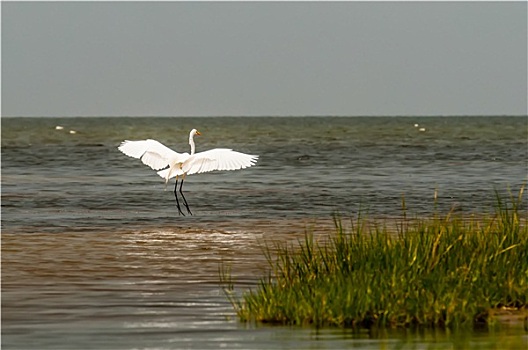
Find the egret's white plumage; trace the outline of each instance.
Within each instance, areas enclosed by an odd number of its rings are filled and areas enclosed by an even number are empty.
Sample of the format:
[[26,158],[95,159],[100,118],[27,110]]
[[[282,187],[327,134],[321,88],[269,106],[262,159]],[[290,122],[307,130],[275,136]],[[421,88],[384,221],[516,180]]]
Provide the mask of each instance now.
[[126,140],[117,148],[126,155],[131,157],[140,159],[145,164],[157,171],[158,175],[165,179],[166,184],[171,178],[176,177],[176,186],[178,177],[182,176],[182,186],[185,176],[195,174],[208,172],[216,170],[234,170],[243,169],[256,164],[258,155],[250,155],[234,151],[230,149],[218,148],[202,152],[195,153],[194,135],[201,135],[196,129],[192,129],[189,135],[189,144],[191,148],[191,153],[180,153],[176,152],[159,142],[151,139],[136,141]]
[[147,140],[135,141],[131,141],[127,140],[121,143],[121,145],[117,148],[126,155],[135,158],[141,159],[142,162],[150,167],[154,170],[158,170],[168,167],[172,161],[182,162],[190,155],[186,153],[182,154],[176,152],[156,140],[148,139]]

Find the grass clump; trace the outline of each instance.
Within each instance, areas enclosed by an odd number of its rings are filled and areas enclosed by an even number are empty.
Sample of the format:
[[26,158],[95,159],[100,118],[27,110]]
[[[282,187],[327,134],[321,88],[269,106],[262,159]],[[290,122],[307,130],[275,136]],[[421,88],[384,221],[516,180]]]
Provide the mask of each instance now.
[[360,216],[347,230],[339,218],[335,218],[336,232],[323,242],[319,242],[308,233],[296,248],[284,244],[276,246],[274,251],[268,247],[265,251],[270,267],[269,275],[261,280],[256,288],[236,298],[228,272],[221,277],[226,284],[225,290],[241,321],[252,321],[294,325],[357,327],[408,327],[412,326],[455,327],[491,322],[490,311],[501,307],[526,308],[528,295],[528,231],[525,218],[519,217],[522,189],[517,198],[512,197],[507,206],[497,194],[496,214],[487,217],[463,219],[450,213],[444,216],[435,215],[427,220],[403,221],[393,233],[384,226],[368,224]]

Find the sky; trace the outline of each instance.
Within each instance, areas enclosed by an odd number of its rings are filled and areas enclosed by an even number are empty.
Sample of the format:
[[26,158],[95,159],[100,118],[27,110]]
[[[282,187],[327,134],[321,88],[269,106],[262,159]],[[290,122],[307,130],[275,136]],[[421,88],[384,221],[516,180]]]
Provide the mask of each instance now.
[[527,2],[137,2],[1,2],[1,99],[2,116],[269,116],[332,115],[355,116],[400,115],[527,115],[527,35]]

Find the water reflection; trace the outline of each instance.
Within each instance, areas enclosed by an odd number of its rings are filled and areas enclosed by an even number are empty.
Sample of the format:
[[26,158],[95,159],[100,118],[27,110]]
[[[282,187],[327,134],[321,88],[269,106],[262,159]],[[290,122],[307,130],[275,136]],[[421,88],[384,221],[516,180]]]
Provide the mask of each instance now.
[[[499,344],[515,347],[527,344],[528,339],[522,329],[514,331],[508,330],[484,335],[476,333],[458,335],[447,332],[429,332],[394,331],[354,333],[346,330],[332,329],[319,331],[308,328],[270,327],[241,324],[237,322],[233,310],[219,286],[219,263],[230,264],[238,287],[243,289],[253,286],[267,264],[261,252],[263,241],[263,234],[244,230],[181,228],[154,230],[125,230],[116,232],[19,234],[2,233],[2,344],[6,348],[72,349],[181,349],[185,348],[214,349],[222,348],[237,349],[271,349],[325,349],[346,348],[369,349],[398,349],[493,348]],[[301,237],[304,230],[292,223],[291,230],[299,230],[294,235],[286,228],[273,239],[292,242]]]
[[[232,308],[219,286],[219,264],[223,262],[231,264],[236,278],[243,284],[253,284],[265,263],[260,251],[261,234],[242,231],[165,228],[160,230],[107,232],[44,233],[40,234],[3,233],[2,256],[2,299],[3,343],[6,348],[32,348],[35,343],[41,349],[71,348],[74,343],[76,348],[131,348],[138,344],[165,344],[177,341],[172,337],[195,339],[199,343],[208,330],[238,330]],[[130,335],[130,329],[142,335],[141,341]],[[94,343],[91,336],[99,339]]]

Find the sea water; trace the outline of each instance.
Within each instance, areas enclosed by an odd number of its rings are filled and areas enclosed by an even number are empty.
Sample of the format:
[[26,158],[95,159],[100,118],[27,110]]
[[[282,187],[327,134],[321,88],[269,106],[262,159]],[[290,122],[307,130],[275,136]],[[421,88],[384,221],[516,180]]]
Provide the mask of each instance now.
[[[451,346],[458,338],[443,334],[425,337],[352,335],[342,331],[240,325],[219,284],[219,266],[230,265],[239,289],[248,290],[265,271],[266,261],[261,249],[268,241],[293,242],[307,231],[324,232],[332,231],[332,215],[356,216],[360,211],[375,219],[390,221],[401,216],[403,201],[408,214],[423,218],[435,211],[445,213],[453,211],[467,215],[491,213],[496,202],[495,191],[506,196],[509,188],[515,194],[527,180],[528,158],[527,117],[321,117],[77,118],[2,118],[2,345],[7,349],[64,349],[295,348],[324,348],[351,347],[369,349],[415,344],[418,348],[432,344]],[[203,134],[195,138],[197,152],[213,148],[227,148],[259,156],[256,166],[242,170],[191,175],[185,179],[184,194],[194,215],[180,216],[175,205],[173,182],[166,184],[153,170],[116,149],[123,140],[155,139],[178,152],[189,152],[188,133],[194,127]],[[512,337],[526,343],[526,335],[513,332],[494,337],[477,334],[461,337],[471,344],[503,343]]]

